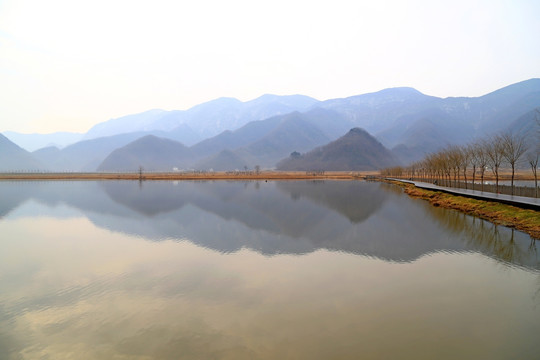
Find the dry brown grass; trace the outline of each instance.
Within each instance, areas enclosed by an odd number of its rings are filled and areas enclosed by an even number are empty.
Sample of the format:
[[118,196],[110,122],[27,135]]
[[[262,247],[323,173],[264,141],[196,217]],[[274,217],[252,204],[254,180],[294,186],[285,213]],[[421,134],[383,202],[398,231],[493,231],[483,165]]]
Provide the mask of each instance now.
[[410,184],[395,183],[404,187],[404,191],[412,197],[427,200],[434,206],[453,209],[499,224],[525,232],[535,239],[540,239],[540,212],[533,210],[523,209],[509,205],[491,201],[478,200],[436,191],[432,191],[418,188]]
[[16,173],[4,173],[0,174],[0,180],[299,180],[322,179],[350,180],[363,178],[368,175],[375,175],[377,172],[326,172],[323,174],[311,174],[304,172],[263,171],[258,174],[253,172],[217,172],[195,173],[173,173],[169,172],[157,173],[143,173],[142,176],[138,173]]

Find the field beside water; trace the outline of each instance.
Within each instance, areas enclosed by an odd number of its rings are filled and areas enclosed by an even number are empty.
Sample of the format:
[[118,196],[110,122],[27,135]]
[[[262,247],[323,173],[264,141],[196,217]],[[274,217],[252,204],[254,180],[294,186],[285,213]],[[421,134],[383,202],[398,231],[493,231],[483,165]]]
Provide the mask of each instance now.
[[231,171],[229,172],[144,172],[140,173],[136,172],[131,173],[79,172],[53,173],[44,172],[24,173],[0,173],[0,180],[295,180],[318,179],[341,179],[346,180],[357,179],[361,179],[367,176],[374,176],[378,172],[341,172],[337,171],[329,172],[322,172],[318,171],[306,172],[262,171],[258,173],[254,171]]

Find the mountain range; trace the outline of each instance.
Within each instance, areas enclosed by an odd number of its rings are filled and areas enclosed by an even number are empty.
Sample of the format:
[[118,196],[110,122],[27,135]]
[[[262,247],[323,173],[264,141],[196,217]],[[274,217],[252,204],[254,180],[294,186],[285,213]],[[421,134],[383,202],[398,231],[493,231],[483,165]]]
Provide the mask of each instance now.
[[[198,105],[188,110],[152,110],[99,123],[84,134],[57,133],[28,135],[11,132],[5,132],[0,145],[15,151],[6,141],[18,144],[17,156],[27,159],[14,163],[5,156],[0,156],[0,169],[46,169],[55,171],[135,170],[140,166],[159,169],[186,168],[224,170],[258,165],[264,168],[274,168],[279,161],[287,158],[293,152],[307,153],[329,143],[348,133],[351,128],[361,128],[376,138],[378,142],[391,151],[394,159],[404,164],[420,159],[426,154],[449,144],[460,144],[504,130],[528,133],[536,126],[536,109],[540,108],[540,79],[530,79],[498,90],[480,97],[460,97],[440,98],[426,95],[412,88],[393,88],[351,97],[321,101],[302,95],[281,96],[267,95],[245,102],[230,98],[222,98]],[[54,144],[35,150],[36,146]]]
[[[170,170],[174,168],[183,169],[189,168],[203,170],[214,170],[218,171],[251,168],[258,165],[264,168],[274,167],[277,162],[288,155],[293,151],[306,151],[329,142],[350,128],[351,124],[338,114],[328,110],[316,109],[303,113],[295,112],[258,121],[251,122],[234,131],[227,131],[187,148],[180,143],[176,143],[175,151],[168,151],[168,147],[173,145],[171,140],[154,136],[146,136],[114,151],[108,156],[98,168],[99,171],[132,170],[141,166],[149,170]],[[330,127],[320,126],[331,122],[334,125]],[[145,154],[154,154],[154,157],[142,156]]]

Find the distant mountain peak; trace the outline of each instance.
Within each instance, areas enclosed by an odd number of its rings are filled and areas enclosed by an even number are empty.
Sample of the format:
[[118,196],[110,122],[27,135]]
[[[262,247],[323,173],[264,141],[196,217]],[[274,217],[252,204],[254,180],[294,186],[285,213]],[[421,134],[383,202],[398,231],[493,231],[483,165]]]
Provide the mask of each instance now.
[[366,131],[360,128],[356,127],[340,138],[325,145],[314,149],[306,154],[300,156],[294,151],[290,157],[279,162],[277,166],[278,170],[300,171],[319,170],[340,171],[357,171],[374,170],[395,165],[399,163],[385,147]]
[[418,90],[412,87],[392,87],[390,88],[386,88],[376,92],[374,93],[396,93],[411,94],[415,94],[426,95],[424,94]]
[[365,130],[361,128],[357,127],[353,128],[347,133],[350,135],[356,135],[354,134],[362,135],[366,135],[370,136],[368,132]]

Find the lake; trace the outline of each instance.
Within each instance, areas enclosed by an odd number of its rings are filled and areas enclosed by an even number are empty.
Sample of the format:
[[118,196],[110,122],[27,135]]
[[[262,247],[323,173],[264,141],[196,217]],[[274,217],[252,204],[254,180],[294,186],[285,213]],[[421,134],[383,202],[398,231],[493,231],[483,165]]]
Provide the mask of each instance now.
[[461,359],[534,359],[540,354],[540,265],[538,243],[525,234],[451,210],[431,206],[428,202],[407,197],[398,186],[362,181],[274,181],[76,182],[0,182],[0,359]]

